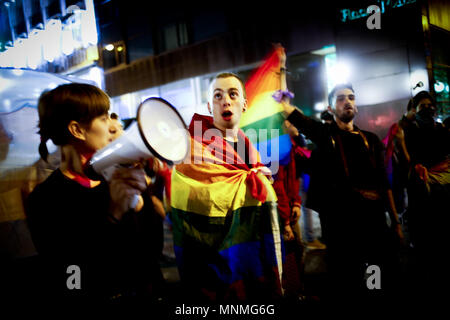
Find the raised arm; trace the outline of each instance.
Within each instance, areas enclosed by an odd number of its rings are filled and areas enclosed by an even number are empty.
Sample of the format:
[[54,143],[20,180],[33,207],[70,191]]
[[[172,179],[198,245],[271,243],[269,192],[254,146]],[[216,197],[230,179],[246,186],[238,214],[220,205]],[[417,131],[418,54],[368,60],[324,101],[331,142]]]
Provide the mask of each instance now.
[[301,110],[293,106],[290,102],[292,95],[287,91],[286,70],[286,56],[284,48],[280,47],[278,48],[278,52],[280,63],[280,91],[273,97],[276,101],[280,102],[284,110],[284,117],[308,138],[317,144],[327,143],[329,139],[329,134],[327,128],[320,122],[305,116]]

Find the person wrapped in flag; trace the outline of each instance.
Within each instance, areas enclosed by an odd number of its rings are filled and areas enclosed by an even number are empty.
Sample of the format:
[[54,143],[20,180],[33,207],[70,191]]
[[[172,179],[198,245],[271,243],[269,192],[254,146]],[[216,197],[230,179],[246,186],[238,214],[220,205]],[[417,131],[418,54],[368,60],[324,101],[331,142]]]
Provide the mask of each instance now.
[[186,299],[208,302],[215,301],[255,301],[272,300],[281,297],[281,242],[278,214],[276,208],[276,195],[266,175],[271,176],[270,170],[260,163],[259,153],[239,127],[239,123],[242,113],[246,111],[247,106],[244,86],[242,80],[232,73],[223,73],[216,76],[211,83],[209,91],[208,108],[213,117],[194,114],[189,128],[191,139],[191,154],[183,163],[175,166],[172,177],[171,218],[173,225],[174,247],[179,271]]

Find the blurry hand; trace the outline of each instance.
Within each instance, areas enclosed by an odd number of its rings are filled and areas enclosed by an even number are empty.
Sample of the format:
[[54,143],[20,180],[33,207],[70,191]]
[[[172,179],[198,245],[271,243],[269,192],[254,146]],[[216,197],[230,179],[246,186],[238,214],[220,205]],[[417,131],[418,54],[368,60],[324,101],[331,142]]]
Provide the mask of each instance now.
[[278,56],[280,61],[280,67],[285,68],[286,66],[286,56],[285,49],[280,45],[282,44],[277,44],[274,46],[278,49],[279,48],[278,52]]
[[297,223],[301,215],[301,211],[300,207],[296,206],[295,205],[292,209],[291,214],[291,221],[295,223]]
[[111,199],[110,208],[110,212],[117,220],[121,220],[124,214],[131,209],[139,212],[143,206],[143,201],[141,193],[147,189],[147,181],[145,173],[143,169],[139,167],[134,168],[118,168],[112,175],[109,187]]
[[279,50],[276,52],[278,53],[278,57],[280,60],[280,67],[285,68],[286,66],[286,52],[281,44],[282,43],[277,43],[273,44],[275,50]]
[[292,229],[290,225],[286,225],[285,224],[284,229],[283,237],[285,241],[291,241],[295,239],[294,234]]
[[158,198],[156,196],[152,195],[151,198],[155,211],[162,219],[165,219],[166,215],[166,213],[163,202]]

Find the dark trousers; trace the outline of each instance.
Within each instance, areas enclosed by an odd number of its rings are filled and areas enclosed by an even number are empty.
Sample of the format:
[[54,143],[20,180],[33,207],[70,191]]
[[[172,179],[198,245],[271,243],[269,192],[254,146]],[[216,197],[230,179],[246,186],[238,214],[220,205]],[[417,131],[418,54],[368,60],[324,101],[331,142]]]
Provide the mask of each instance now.
[[446,278],[446,265],[443,261],[447,246],[448,222],[448,205],[450,197],[450,185],[431,184],[428,190],[424,183],[418,179],[411,179],[408,188],[408,196],[409,202],[407,212],[408,227],[410,235],[411,242],[413,246],[411,258],[411,283],[415,283],[411,290],[412,297],[424,297],[430,302],[435,302],[440,299],[443,299],[443,293],[448,284],[443,283]]
[[[320,212],[322,226],[323,238],[327,245],[326,264],[327,262],[328,283],[325,298],[328,302],[347,302],[352,303],[356,300],[363,302],[389,298],[393,294],[396,280],[398,264],[397,258],[398,246],[393,231],[388,227],[384,207],[381,201],[372,201],[356,197],[346,202],[324,211]],[[369,289],[368,284],[368,278],[375,273],[367,268],[372,265],[379,268],[381,279],[381,289]]]

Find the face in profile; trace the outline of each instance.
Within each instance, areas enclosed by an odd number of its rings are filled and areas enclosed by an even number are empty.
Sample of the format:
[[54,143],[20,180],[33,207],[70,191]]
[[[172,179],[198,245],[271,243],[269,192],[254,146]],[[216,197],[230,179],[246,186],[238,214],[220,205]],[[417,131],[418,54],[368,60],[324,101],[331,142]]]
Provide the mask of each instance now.
[[83,130],[84,144],[87,149],[94,152],[104,147],[108,144],[113,141],[115,129],[115,127],[110,118],[107,113],[93,119],[88,127],[84,127]]
[[246,110],[247,104],[241,82],[236,78],[232,76],[224,78],[217,78],[211,83],[210,92],[210,96],[208,104],[208,108],[213,115],[214,120],[214,124],[219,130],[232,129],[238,127],[242,113]]

